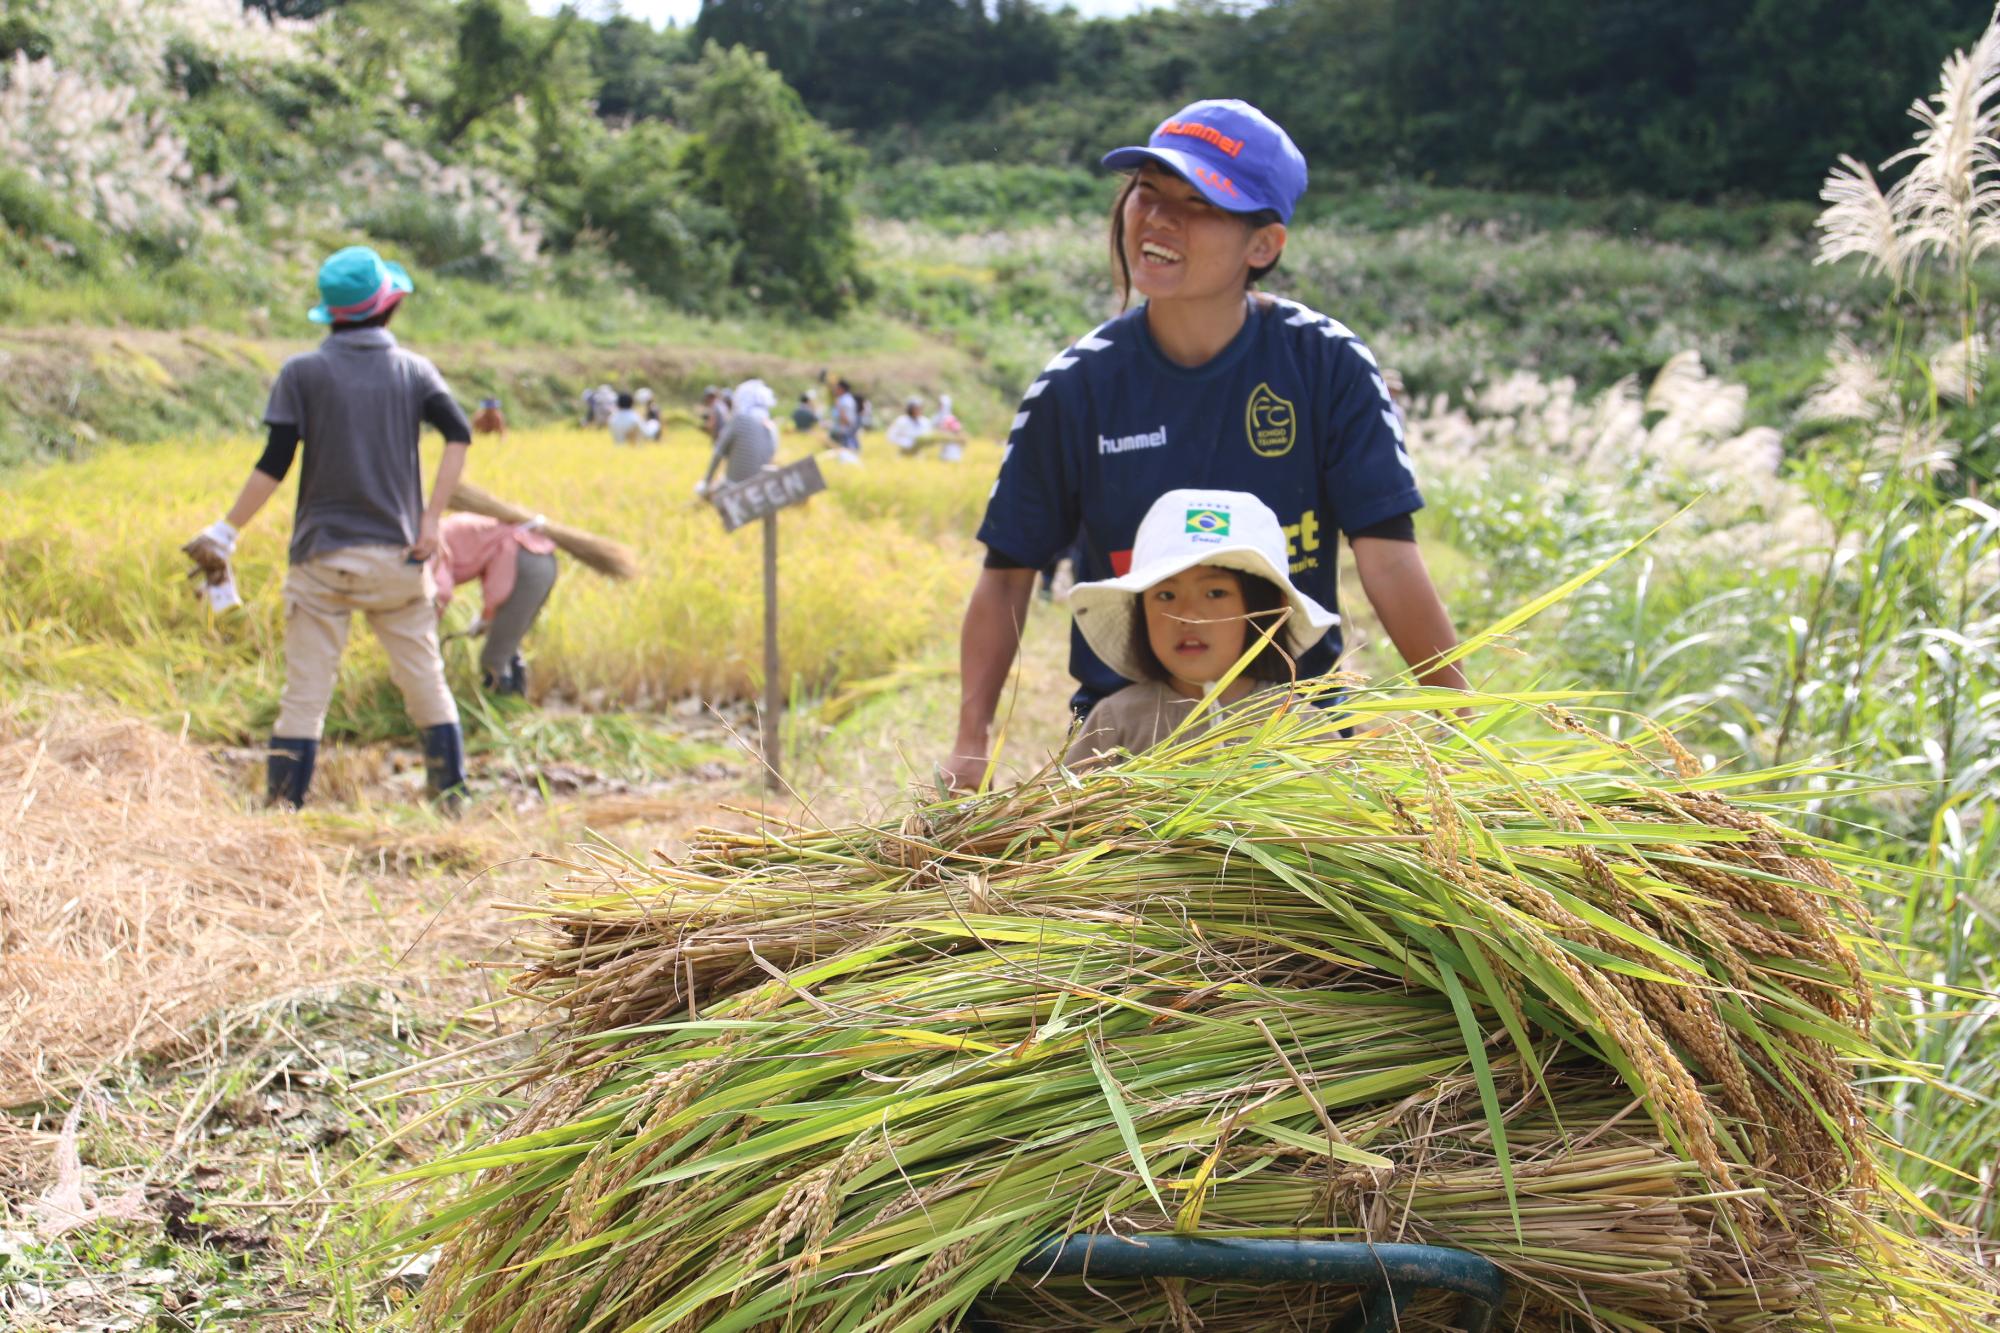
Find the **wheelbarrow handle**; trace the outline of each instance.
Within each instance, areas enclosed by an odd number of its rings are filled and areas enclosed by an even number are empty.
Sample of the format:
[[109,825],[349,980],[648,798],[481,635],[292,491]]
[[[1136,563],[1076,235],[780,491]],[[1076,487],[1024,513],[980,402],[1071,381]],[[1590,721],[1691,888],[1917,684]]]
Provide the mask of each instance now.
[[1102,1234],[1081,1234],[1050,1240],[1031,1253],[1016,1270],[1023,1278],[1084,1275],[1107,1278],[1185,1278],[1199,1281],[1262,1284],[1286,1282],[1354,1285],[1364,1288],[1363,1306],[1346,1328],[1354,1333],[1387,1333],[1403,1307],[1419,1292],[1430,1290],[1452,1292],[1463,1298],[1456,1321],[1465,1333],[1488,1333],[1506,1295],[1506,1275],[1487,1258],[1462,1250],[1426,1245],[1149,1235],[1130,1237]]

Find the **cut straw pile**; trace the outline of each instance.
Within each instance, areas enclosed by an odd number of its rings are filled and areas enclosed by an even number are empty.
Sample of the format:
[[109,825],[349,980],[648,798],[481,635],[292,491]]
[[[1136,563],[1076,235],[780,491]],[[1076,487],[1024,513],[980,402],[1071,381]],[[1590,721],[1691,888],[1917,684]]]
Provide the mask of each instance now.
[[59,702],[39,718],[10,706],[0,716],[0,1104],[17,1104],[107,1068],[134,1052],[184,1036],[199,1019],[233,1000],[295,983],[348,945],[327,907],[327,895],[339,887],[296,828],[244,814],[200,750],[139,720],[117,719]]
[[[920,808],[896,826],[709,835],[680,866],[587,856],[542,905],[517,989],[561,1008],[569,1032],[518,1078],[528,1097],[506,1139],[410,1174],[481,1173],[461,1202],[395,1243],[448,1246],[422,1300],[429,1327],[469,1330],[933,1330],[978,1315],[1009,1329],[1322,1328],[1351,1292],[1016,1277],[1021,1261],[1052,1235],[1113,1232],[1439,1243],[1491,1257],[1511,1278],[1504,1328],[1974,1329],[1995,1319],[1991,1294],[1909,1231],[1855,1082],[1900,1067],[1870,1036],[1874,986],[1853,891],[1823,849],[1722,792],[1747,780],[1704,774],[1663,735],[1644,752],[1599,735],[1546,702],[1485,700],[1485,723],[1533,735],[1510,742],[1406,729],[1348,742],[1316,708],[1245,717],[1123,767]],[[1439,707],[1441,695],[1368,696],[1362,712]],[[1403,1327],[1438,1327],[1447,1307],[1417,1306]]]

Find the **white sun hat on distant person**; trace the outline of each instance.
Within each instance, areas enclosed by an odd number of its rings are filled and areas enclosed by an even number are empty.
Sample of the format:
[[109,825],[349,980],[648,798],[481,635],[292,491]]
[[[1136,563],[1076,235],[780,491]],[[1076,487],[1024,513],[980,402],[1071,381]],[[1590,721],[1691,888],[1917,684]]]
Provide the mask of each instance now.
[[736,386],[731,395],[735,411],[753,416],[767,416],[777,402],[775,393],[761,378],[752,378]]
[[[1289,577],[1286,535],[1275,513],[1254,495],[1240,491],[1179,489],[1167,492],[1154,502],[1137,531],[1129,572],[1120,578],[1075,584],[1069,596],[1074,619],[1091,648],[1106,665],[1129,680],[1144,680],[1145,645],[1131,609],[1135,599],[1157,583],[1198,565],[1212,565],[1262,577],[1278,588],[1292,611],[1275,641],[1295,658],[1318,642],[1340,618],[1295,587]],[[1249,626],[1246,647],[1264,627]]]

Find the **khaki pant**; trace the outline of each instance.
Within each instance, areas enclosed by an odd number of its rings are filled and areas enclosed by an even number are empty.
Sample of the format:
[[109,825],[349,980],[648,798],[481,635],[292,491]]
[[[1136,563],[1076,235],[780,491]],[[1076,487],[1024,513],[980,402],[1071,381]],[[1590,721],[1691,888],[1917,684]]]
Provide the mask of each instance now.
[[434,581],[427,566],[408,563],[403,547],[363,546],[334,550],[292,566],[284,585],[286,674],[274,736],[315,740],[320,738],[354,611],[364,613],[389,659],[392,677],[402,694],[412,722],[420,729],[458,721],[458,711],[446,682],[437,633]]

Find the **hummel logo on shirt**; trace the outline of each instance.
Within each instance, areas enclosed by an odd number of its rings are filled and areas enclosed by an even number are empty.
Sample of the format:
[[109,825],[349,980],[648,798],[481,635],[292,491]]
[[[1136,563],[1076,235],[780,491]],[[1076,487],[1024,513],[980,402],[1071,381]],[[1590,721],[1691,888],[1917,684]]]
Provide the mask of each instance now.
[[1100,455],[1118,454],[1136,450],[1160,448],[1167,444],[1167,429],[1164,425],[1154,431],[1117,437],[1098,436],[1098,447]]

